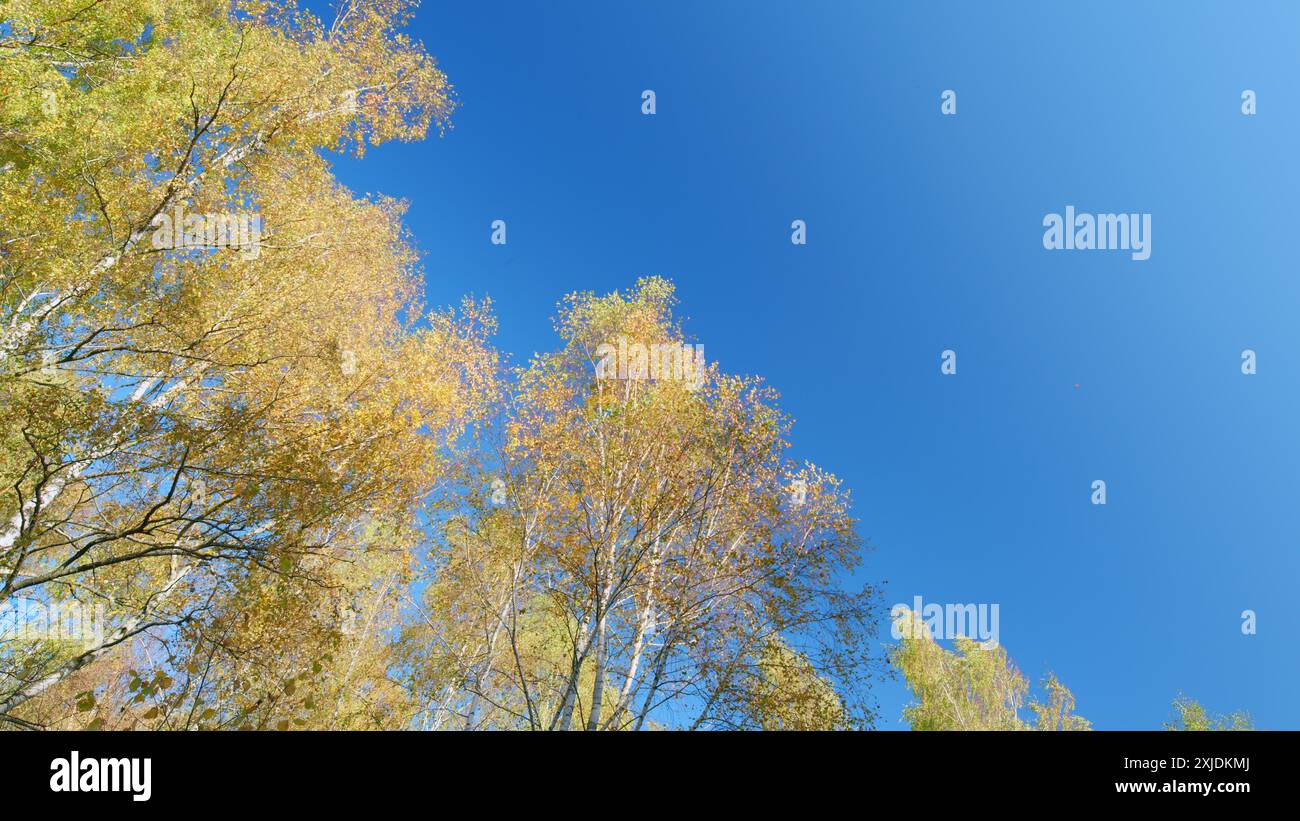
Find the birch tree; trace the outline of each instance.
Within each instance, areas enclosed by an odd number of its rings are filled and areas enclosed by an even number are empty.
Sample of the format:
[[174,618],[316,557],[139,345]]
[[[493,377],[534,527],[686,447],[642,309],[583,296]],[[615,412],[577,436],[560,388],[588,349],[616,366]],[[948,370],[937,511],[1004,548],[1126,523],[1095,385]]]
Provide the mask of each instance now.
[[[426,313],[417,259],[401,224],[404,205],[378,196],[358,197],[334,181],[327,154],[413,138],[447,125],[455,102],[446,78],[423,48],[400,32],[415,4],[401,0],[344,1],[329,24],[287,2],[16,0],[0,10],[0,486],[0,607],[77,601],[105,605],[109,622],[98,640],[73,647],[7,637],[0,641],[0,719],[23,725],[22,705],[116,654],[128,656],[146,639],[213,625],[242,598],[264,596],[268,584],[337,586],[331,564],[351,559],[371,522],[405,527],[446,470],[447,452],[485,402],[495,365],[487,341],[494,320],[482,304]],[[175,680],[178,670],[160,663],[156,674]],[[192,649],[216,646],[210,634]]]
[[[1029,683],[1000,645],[985,645],[963,637],[955,638],[955,653],[938,645],[920,614],[900,609],[895,620],[903,640],[894,648],[892,659],[914,697],[914,702],[904,709],[904,716],[913,730],[1004,730],[1080,731],[1090,729],[1089,721],[1076,714],[1074,695],[1051,673],[1044,681],[1045,702],[1029,696]],[[1033,719],[1021,715],[1025,708]]]
[[[756,378],[729,376],[710,363],[696,371],[644,361],[648,351],[683,351],[684,333],[672,317],[673,288],[667,281],[651,277],[627,294],[575,294],[563,301],[556,324],[562,347],[516,371],[497,415],[497,437],[486,450],[476,502],[446,522],[448,536],[434,559],[422,609],[427,616],[410,637],[429,702],[431,726],[505,726],[543,730],[797,726],[868,726],[874,716],[869,690],[876,663],[866,646],[876,606],[873,589],[845,590],[839,585],[860,560],[863,544],[849,511],[849,495],[834,476],[811,465],[795,465],[785,456],[790,420],[776,407],[776,393]],[[607,360],[622,339],[639,359],[629,370]]]

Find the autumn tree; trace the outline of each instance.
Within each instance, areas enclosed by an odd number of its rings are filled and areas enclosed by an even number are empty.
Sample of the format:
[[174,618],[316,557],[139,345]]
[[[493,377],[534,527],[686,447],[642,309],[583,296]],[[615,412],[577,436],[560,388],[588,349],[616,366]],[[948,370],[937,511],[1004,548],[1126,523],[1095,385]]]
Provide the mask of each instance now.
[[[1073,695],[1052,673],[1045,681],[1046,702],[1029,699],[1029,682],[1010,660],[1005,649],[996,643],[980,643],[966,637],[955,638],[955,653],[939,646],[921,615],[899,607],[894,617],[900,641],[893,651],[892,660],[905,679],[915,701],[904,710],[904,716],[913,730],[1088,730],[1089,722],[1074,713],[1075,703]],[[1021,712],[1027,705],[1033,718],[1028,720]]]
[[1185,696],[1179,696],[1174,702],[1173,707],[1175,715],[1173,720],[1165,723],[1164,729],[1176,731],[1243,731],[1256,729],[1249,713],[1239,711],[1224,715],[1213,714],[1198,702]]
[[[93,715],[101,698],[127,708],[97,716],[112,722],[153,721],[158,726],[265,726],[317,714],[361,724],[402,710],[381,684],[335,700],[340,682],[368,668],[372,685],[387,674],[386,666],[359,658],[334,671],[323,657],[341,634],[331,600],[389,588],[367,608],[389,620],[405,563],[369,559],[378,532],[384,552],[401,551],[420,539],[419,507],[448,471],[450,449],[486,403],[495,366],[487,341],[494,321],[482,305],[425,313],[418,260],[401,225],[402,203],[352,194],[334,180],[327,154],[423,137],[431,125],[443,129],[455,105],[451,88],[431,57],[401,31],[415,4],[409,0],[344,0],[329,24],[288,2],[209,0],[14,0],[0,9],[0,404],[0,607],[104,604],[109,619],[101,639],[76,645],[0,635],[0,720],[21,725],[61,720],[68,704]],[[284,708],[302,675],[334,675],[330,698]],[[255,674],[232,661],[256,649],[269,666]]]
[[873,589],[843,590],[840,581],[860,563],[862,547],[846,491],[835,477],[813,466],[791,464],[786,455],[791,421],[776,407],[777,393],[756,378],[732,376],[704,360],[673,318],[673,286],[651,277],[626,294],[575,293],[562,302],[555,324],[561,346],[512,373],[465,505],[444,520],[417,618],[406,637],[413,688],[427,707],[421,726],[612,730],[662,726],[688,728],[821,728],[870,726],[874,716],[869,690],[876,663],[866,645],[877,605]]

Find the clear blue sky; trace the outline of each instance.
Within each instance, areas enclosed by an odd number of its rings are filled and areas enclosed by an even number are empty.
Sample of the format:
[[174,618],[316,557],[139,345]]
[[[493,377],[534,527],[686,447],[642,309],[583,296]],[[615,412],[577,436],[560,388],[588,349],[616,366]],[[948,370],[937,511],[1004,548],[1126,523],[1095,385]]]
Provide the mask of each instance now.
[[[1097,728],[1158,728],[1180,691],[1217,710],[1248,709],[1265,728],[1300,728],[1295,631],[1300,624],[1300,434],[1300,291],[1295,229],[1300,133],[1300,5],[1281,3],[1178,3],[1094,2],[1081,5],[936,3],[509,0],[505,3],[424,2],[413,28],[455,83],[463,106],[446,138],[383,147],[337,170],[351,187],[410,199],[409,226],[426,258],[429,303],[448,304],[469,293],[494,297],[502,323],[499,346],[519,359],[556,345],[549,325],[556,301],[568,291],[626,289],[639,275],[662,274],[677,282],[688,329],[725,370],[765,375],[796,419],[796,453],[840,474],[854,491],[863,534],[875,544],[862,578],[888,581],[886,601],[999,603],[1001,641],[1032,679],[1054,669]],[[1069,205],[1081,211],[1152,213],[1152,258],[1141,263],[1120,252],[1044,251],[1042,218]],[[907,693],[897,681],[880,689],[883,728],[899,728]],[[508,221],[508,246],[489,244],[491,220]],[[958,91],[957,116],[940,115],[941,90]],[[958,352],[958,375],[940,375],[940,351]],[[807,220],[808,245],[790,244],[791,220]],[[1092,480],[1108,482],[1108,505],[1089,504]],[[1258,375],[1240,373],[1242,349],[1258,351]],[[1241,90],[1257,91],[1258,115],[1241,115]],[[656,90],[658,114],[641,115],[641,91]],[[1258,635],[1241,634],[1242,610],[1257,611]]]

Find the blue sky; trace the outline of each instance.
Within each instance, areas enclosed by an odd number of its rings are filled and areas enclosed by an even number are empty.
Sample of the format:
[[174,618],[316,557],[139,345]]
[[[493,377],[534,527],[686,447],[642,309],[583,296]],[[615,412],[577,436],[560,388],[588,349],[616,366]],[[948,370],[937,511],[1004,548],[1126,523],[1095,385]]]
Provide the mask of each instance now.
[[[1097,729],[1158,728],[1180,691],[1216,710],[1249,709],[1264,728],[1299,728],[1297,626],[1300,357],[1294,214],[1300,128],[1300,6],[1253,3],[1151,3],[1027,4],[815,2],[424,2],[413,27],[455,84],[463,104],[447,137],[375,149],[361,162],[339,161],[339,177],[356,190],[408,198],[408,224],[425,256],[429,303],[448,304],[468,293],[494,298],[502,324],[498,344],[518,360],[556,345],[549,323],[557,300],[570,290],[614,291],[652,273],[675,280],[688,330],[726,370],[765,375],[795,418],[796,454],[840,474],[854,490],[862,532],[874,545],[861,577],[886,582],[886,602],[998,603],[1001,641],[1030,678],[1056,671]],[[1043,249],[1043,216],[1070,205],[1081,211],[1152,213],[1152,256]],[[903,684],[881,687],[882,728],[902,728]],[[492,220],[507,220],[508,245],[489,244]],[[807,221],[808,245],[790,244],[791,220]],[[939,113],[944,88],[958,92],[956,117]],[[942,350],[957,351],[958,374],[940,374]],[[1107,505],[1090,504],[1092,480],[1107,481]],[[1240,373],[1244,348],[1257,350],[1258,374]],[[657,114],[641,115],[641,90],[656,90]],[[1241,114],[1242,89],[1257,92],[1258,114]],[[1258,634],[1242,635],[1242,610],[1257,612]]]

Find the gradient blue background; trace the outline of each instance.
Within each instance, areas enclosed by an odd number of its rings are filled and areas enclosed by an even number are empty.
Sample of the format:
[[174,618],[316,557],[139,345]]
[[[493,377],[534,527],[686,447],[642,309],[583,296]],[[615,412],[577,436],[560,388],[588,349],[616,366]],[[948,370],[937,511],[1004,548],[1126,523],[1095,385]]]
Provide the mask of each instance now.
[[[1300,347],[1295,235],[1300,96],[1300,6],[1283,3],[947,3],[787,2],[511,2],[424,2],[413,31],[439,59],[463,103],[446,138],[383,147],[337,169],[347,185],[410,199],[409,225],[426,258],[429,303],[451,304],[467,293],[494,297],[503,327],[497,342],[518,361],[555,345],[549,319],[566,291],[627,289],[639,275],[662,274],[676,281],[688,329],[726,370],[767,376],[795,418],[796,453],[841,474],[854,491],[863,534],[875,544],[861,578],[887,582],[886,602],[998,602],[1002,643],[1032,680],[1055,670],[1097,728],[1158,728],[1181,692],[1216,710],[1249,709],[1263,728],[1300,728],[1297,579]],[[1044,251],[1042,217],[1070,203],[1081,211],[1153,213],[1152,258],[1138,263],[1123,252]],[[881,686],[882,728],[902,728],[903,684]],[[958,116],[940,116],[940,91],[958,91]],[[491,220],[508,221],[508,246],[489,244]],[[940,375],[940,351],[958,351],[958,375]],[[1240,373],[1241,349],[1258,351],[1258,375]],[[1108,482],[1108,505],[1089,504],[1092,480]],[[791,245],[789,224],[807,220],[808,245]],[[1258,116],[1240,114],[1240,93],[1258,92]],[[1241,634],[1242,610],[1258,612],[1258,636]],[[639,113],[644,88],[658,92],[658,114]]]

